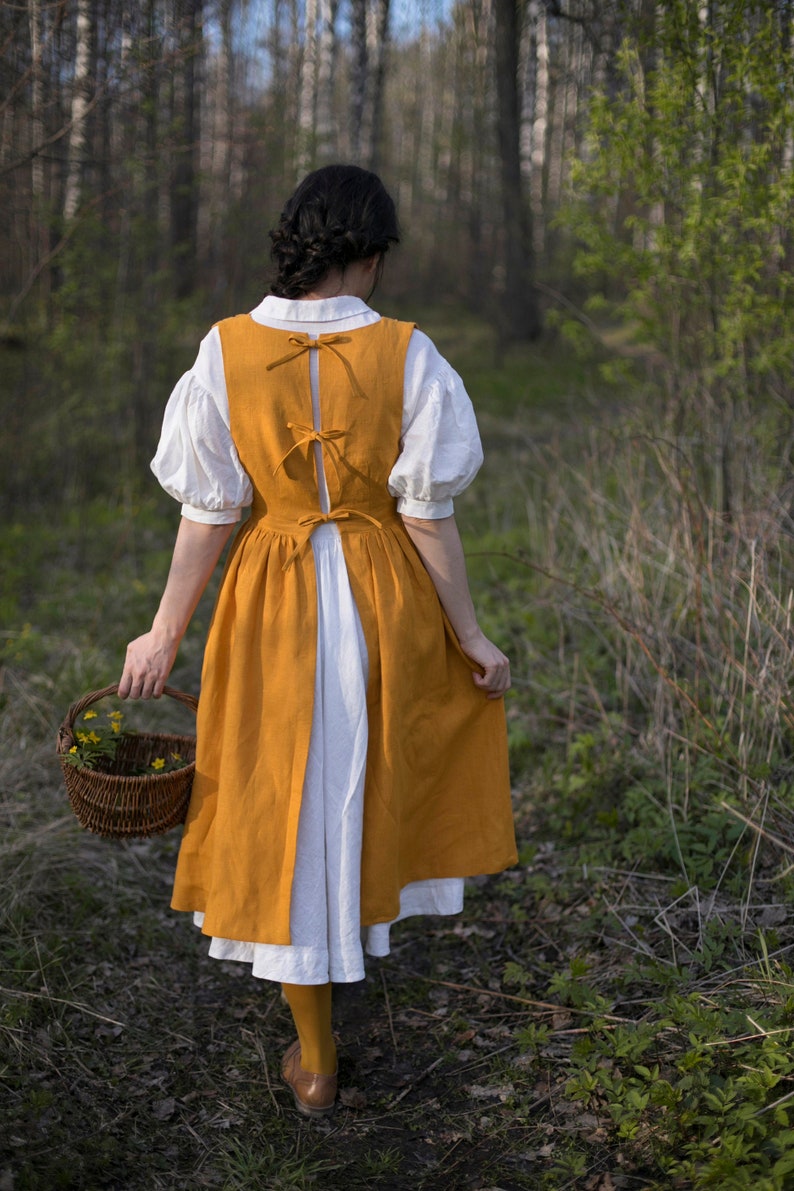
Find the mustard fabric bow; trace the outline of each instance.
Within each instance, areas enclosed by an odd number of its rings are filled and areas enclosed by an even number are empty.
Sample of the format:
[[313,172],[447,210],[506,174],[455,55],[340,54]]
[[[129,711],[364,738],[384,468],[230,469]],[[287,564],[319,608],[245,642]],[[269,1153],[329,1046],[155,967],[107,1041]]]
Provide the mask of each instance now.
[[363,518],[380,530],[382,526],[382,522],[362,510],[341,507],[326,513],[317,512],[305,515],[300,518],[298,524],[305,530],[298,543],[282,567],[283,572],[288,570],[296,559],[307,546],[315,528],[320,525],[355,518]]
[[339,480],[339,470],[338,465],[341,460],[341,454],[336,441],[346,435],[348,431],[331,429],[327,430],[318,430],[313,427],[289,421],[287,425],[289,429],[299,431],[303,435],[285,452],[272,474],[276,476],[291,453],[309,442],[319,442],[322,446],[333,448],[330,457]]
[[305,333],[297,333],[289,336],[288,342],[294,345],[294,350],[267,365],[267,370],[270,371],[294,359],[308,351],[325,349],[333,353],[341,362],[345,368],[354,393],[358,398],[367,399],[356,378],[349,360],[341,353],[335,345],[351,342],[351,337],[339,334],[316,338],[312,338]]

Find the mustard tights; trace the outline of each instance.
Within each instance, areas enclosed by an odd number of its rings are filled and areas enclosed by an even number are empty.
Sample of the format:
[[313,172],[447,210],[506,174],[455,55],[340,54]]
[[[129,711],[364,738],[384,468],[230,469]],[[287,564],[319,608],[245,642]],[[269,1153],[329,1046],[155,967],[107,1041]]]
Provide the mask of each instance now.
[[330,982],[323,985],[310,985],[282,984],[282,990],[292,1013],[301,1047],[301,1067],[306,1071],[317,1074],[334,1075],[337,1069],[336,1049],[331,1030],[331,1000],[332,986]]

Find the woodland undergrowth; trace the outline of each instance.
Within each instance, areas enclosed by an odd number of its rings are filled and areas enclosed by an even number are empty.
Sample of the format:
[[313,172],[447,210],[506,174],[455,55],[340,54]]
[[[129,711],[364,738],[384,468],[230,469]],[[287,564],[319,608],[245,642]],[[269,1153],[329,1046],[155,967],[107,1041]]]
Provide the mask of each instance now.
[[[466,376],[479,411],[488,460],[477,484],[456,504],[483,626],[512,654],[515,684],[507,704],[521,862],[508,875],[473,883],[462,922],[429,930],[407,923],[351,1015],[347,1100],[327,1130],[292,1122],[278,1087],[276,1050],[289,1033],[279,1002],[255,996],[232,969],[197,957],[193,932],[166,912],[173,839],[119,848],[81,835],[71,819],[51,753],[56,728],[71,699],[115,678],[124,643],[150,617],[167,565],[173,519],[155,496],[52,513],[49,523],[15,519],[0,530],[3,623],[0,720],[3,835],[0,1041],[7,1117],[0,1168],[8,1188],[118,1186],[528,1188],[726,1188],[781,1191],[794,1184],[794,983],[791,916],[794,814],[791,480],[770,458],[781,410],[762,410],[732,442],[730,509],[725,508],[720,414],[684,421],[648,376],[608,385],[556,346],[516,349],[494,364],[484,328],[437,320],[431,332]],[[211,592],[180,657],[175,685],[196,688]],[[185,714],[161,704],[145,712],[160,721]]]

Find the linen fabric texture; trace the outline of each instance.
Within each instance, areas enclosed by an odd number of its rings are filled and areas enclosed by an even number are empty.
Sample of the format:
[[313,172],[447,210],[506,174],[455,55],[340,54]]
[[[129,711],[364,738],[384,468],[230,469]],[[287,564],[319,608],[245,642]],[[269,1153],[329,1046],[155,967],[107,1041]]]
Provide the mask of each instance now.
[[[458,909],[459,894],[445,879],[500,870],[515,862],[503,702],[487,700],[471,681],[472,664],[461,652],[422,564],[397,514],[398,505],[448,516],[450,498],[410,464],[412,430],[428,408],[426,385],[412,405],[405,398],[407,359],[417,334],[411,325],[367,317],[348,334],[320,334],[320,343],[244,315],[218,325],[225,382],[197,403],[195,381],[179,397],[153,466],[166,487],[186,503],[183,513],[231,520],[250,498],[252,508],[230,551],[207,643],[199,708],[197,772],[175,878],[173,907],[200,912],[203,932],[214,936],[213,953],[252,960],[259,944],[264,976],[290,980],[303,970],[303,982],[361,978],[354,939],[348,950],[354,961],[334,959],[334,945],[318,965],[302,961],[302,924],[312,915],[312,856],[322,870],[327,935],[354,935],[359,925],[385,924],[425,906]],[[351,637],[341,652],[354,663],[351,672],[327,673],[321,643],[340,626],[324,617],[325,607],[347,607],[343,620]],[[354,751],[345,764],[334,764],[334,723],[341,715]],[[344,790],[323,803],[321,791],[345,772]],[[478,455],[469,433],[451,453]],[[322,862],[329,843],[336,860],[330,878]],[[340,590],[324,603],[317,590],[341,583]],[[271,299],[289,307],[333,307]]]

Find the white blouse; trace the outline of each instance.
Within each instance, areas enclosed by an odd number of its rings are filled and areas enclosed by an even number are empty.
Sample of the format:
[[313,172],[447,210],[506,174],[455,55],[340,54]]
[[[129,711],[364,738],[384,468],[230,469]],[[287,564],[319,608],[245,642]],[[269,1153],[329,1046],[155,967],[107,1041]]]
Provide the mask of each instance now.
[[[483,456],[473,409],[461,379],[424,333],[414,330],[409,342],[405,364],[400,453],[388,480],[389,492],[398,499],[397,511],[410,517],[437,519],[453,514],[453,498],[467,487],[481,466]],[[216,524],[237,522],[252,499],[252,488],[232,440],[220,334],[215,326],[201,343],[195,365],[178,381],[167,404],[159,447],[150,467],[164,489],[182,503],[182,515],[191,520]],[[297,302],[268,295],[250,314],[260,324],[286,330],[320,334],[350,331],[378,321],[381,317],[361,300],[350,296]]]

